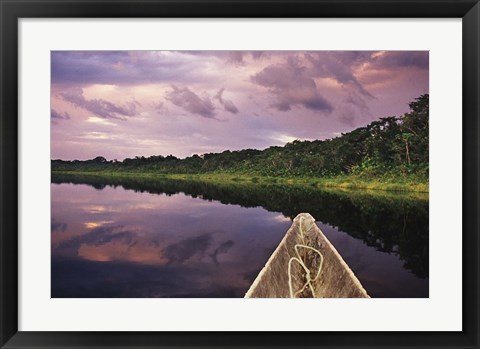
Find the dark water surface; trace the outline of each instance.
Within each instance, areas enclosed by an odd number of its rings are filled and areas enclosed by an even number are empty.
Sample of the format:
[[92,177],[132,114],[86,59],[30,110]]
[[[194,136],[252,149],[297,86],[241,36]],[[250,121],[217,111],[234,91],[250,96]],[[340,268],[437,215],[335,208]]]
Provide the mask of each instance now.
[[127,179],[86,176],[53,175],[51,187],[52,201],[51,233],[52,256],[52,297],[242,297],[290,226],[294,217],[301,212],[308,212],[314,216],[318,225],[352,269],[372,297],[428,297],[428,244],[429,228],[427,195],[354,191],[322,190],[305,187],[266,185],[248,183],[220,184],[159,179]]

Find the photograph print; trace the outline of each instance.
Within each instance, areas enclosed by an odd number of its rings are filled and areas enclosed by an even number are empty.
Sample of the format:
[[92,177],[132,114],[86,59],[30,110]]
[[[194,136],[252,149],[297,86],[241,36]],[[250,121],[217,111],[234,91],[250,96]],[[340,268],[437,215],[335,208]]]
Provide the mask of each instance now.
[[429,298],[429,51],[51,51],[51,298]]

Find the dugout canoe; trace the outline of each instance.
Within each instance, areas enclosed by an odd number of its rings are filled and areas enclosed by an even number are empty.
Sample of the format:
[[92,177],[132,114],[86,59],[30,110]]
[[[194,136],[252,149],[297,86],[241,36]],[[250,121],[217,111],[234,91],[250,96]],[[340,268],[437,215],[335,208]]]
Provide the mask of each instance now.
[[315,223],[315,219],[309,213],[300,213],[293,221],[292,225],[247,292],[244,298],[366,298],[370,298],[358,279],[338,252]]

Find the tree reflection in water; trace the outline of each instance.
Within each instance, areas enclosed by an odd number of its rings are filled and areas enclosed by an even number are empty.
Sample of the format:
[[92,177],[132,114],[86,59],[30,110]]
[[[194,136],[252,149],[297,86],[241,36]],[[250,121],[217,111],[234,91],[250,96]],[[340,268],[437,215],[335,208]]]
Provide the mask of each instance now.
[[[294,218],[298,213],[309,212],[320,222],[345,233],[378,251],[396,255],[403,262],[403,267],[421,279],[428,278],[429,242],[429,209],[428,194],[389,192],[344,191],[340,190],[312,188],[305,186],[290,186],[241,182],[217,183],[157,178],[136,178],[70,175],[56,175],[52,175],[52,183],[88,184],[98,190],[102,190],[107,186],[120,187],[126,190],[171,196],[180,193],[196,198],[249,208],[260,207],[272,212],[280,212],[286,217]],[[166,256],[171,253],[172,258],[183,258],[181,253],[188,253],[189,240],[169,247],[173,250],[166,251]],[[227,240],[209,255],[214,264],[220,254],[225,253],[234,245],[233,241]],[[61,223],[52,221],[52,229],[63,229]],[[198,245],[203,241],[191,241]]]

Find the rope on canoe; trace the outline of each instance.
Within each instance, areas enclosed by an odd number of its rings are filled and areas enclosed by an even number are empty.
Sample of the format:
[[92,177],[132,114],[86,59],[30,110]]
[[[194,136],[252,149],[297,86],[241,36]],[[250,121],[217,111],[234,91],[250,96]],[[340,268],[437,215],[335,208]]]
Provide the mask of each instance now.
[[[303,224],[304,217],[301,217],[299,223],[299,229],[301,237],[302,244],[296,244],[294,248],[296,256],[290,258],[288,265],[288,274],[290,297],[292,298],[296,298],[296,296],[304,291],[308,286],[310,289],[313,297],[315,298],[315,292],[312,283],[316,281],[319,277],[322,269],[324,259],[323,255],[319,250],[307,245],[306,246],[303,230]],[[306,265],[300,254],[300,248],[311,250],[320,256],[320,264],[317,272],[314,278],[311,277],[311,271]],[[291,268],[293,262],[297,262],[302,268],[305,272],[306,281],[299,291],[293,292]],[[312,227],[310,225],[309,229]]]

